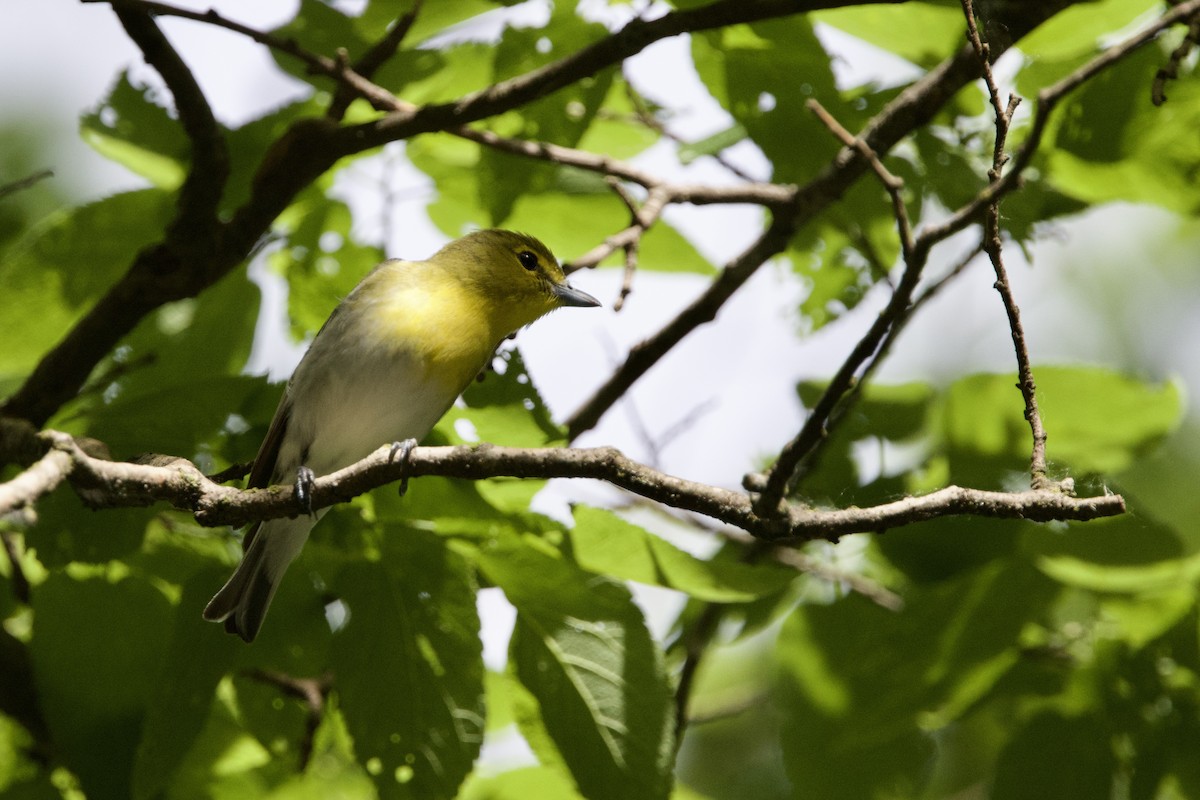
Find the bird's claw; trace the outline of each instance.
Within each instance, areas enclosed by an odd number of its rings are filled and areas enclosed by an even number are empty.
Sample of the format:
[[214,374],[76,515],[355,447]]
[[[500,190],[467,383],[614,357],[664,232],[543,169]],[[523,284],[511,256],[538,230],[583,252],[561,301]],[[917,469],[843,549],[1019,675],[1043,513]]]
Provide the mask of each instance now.
[[301,511],[310,516],[314,515],[312,505],[313,499],[312,495],[314,490],[316,477],[312,470],[306,466],[300,466],[297,470],[295,485],[295,491],[296,499]]
[[388,459],[389,463],[395,461],[398,455],[403,469],[398,488],[398,493],[402,498],[407,492],[409,476],[407,474],[407,467],[412,451],[417,446],[417,441],[414,437],[400,441],[397,441],[392,443]]

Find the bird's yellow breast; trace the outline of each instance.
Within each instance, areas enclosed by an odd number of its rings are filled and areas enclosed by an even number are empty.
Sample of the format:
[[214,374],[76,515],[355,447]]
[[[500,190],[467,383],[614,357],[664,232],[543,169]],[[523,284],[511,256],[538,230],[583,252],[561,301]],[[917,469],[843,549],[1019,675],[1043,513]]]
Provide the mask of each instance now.
[[372,320],[367,334],[379,347],[404,351],[425,367],[426,377],[444,384],[457,394],[483,368],[498,342],[507,332],[496,331],[489,303],[469,286],[457,281],[445,279],[436,272],[425,272],[416,280],[404,270],[418,265],[396,264],[383,267],[367,280],[383,282],[368,293],[370,307],[362,318]]

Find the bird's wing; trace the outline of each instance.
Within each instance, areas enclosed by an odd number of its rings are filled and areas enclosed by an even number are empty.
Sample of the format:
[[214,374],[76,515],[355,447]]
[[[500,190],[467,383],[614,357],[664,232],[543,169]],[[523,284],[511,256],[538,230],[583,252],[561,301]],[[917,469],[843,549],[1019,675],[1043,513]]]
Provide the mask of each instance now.
[[[271,424],[252,465],[247,482],[247,488],[264,488],[270,485],[281,444],[287,429],[291,410],[291,402],[286,388]],[[243,551],[248,552],[263,523],[257,521],[245,533],[242,540]]]
[[[281,446],[287,431],[292,411],[292,399],[291,388],[295,378],[293,374],[293,380],[288,383],[267,433],[254,460],[247,483],[247,488],[263,488],[271,486]],[[306,360],[321,339],[321,335],[342,315],[344,304],[339,304],[319,330],[297,370],[303,369]]]
[[286,432],[291,414],[291,401],[286,388],[271,424],[254,460],[247,482],[247,488],[262,488],[270,486],[282,442]]

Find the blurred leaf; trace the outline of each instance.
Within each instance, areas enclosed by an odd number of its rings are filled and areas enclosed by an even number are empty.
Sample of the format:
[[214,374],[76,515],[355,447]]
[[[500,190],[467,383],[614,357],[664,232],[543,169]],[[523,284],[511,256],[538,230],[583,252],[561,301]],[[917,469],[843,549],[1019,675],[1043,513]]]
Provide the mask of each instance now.
[[905,594],[905,609],[895,614],[853,595],[827,606],[801,606],[784,626],[778,647],[784,728],[782,742],[790,779],[823,799],[920,795],[935,742],[929,734],[954,722],[992,689],[1017,660],[1020,633],[1028,618],[1046,606],[1055,594],[1053,585],[1023,564],[999,563],[933,587],[915,587]]
[[1062,525],[1027,525],[1028,532],[1024,544],[1025,551],[1035,558],[1063,559],[1085,563],[1098,572],[1103,573],[1109,568],[1133,567],[1139,569],[1152,569],[1157,565],[1178,562],[1192,551],[1183,547],[1179,537],[1170,529],[1136,512],[1083,523],[1079,522]]
[[313,751],[310,762],[301,775],[293,775],[279,785],[268,797],[279,800],[325,800],[329,798],[373,800],[380,796],[365,770],[353,761],[353,744],[340,709],[334,699],[327,703],[319,725],[313,735]]
[[602,153],[611,158],[627,160],[647,149],[659,139],[659,134],[643,121],[637,118],[636,109],[631,94],[636,91],[626,83],[620,74],[614,74],[607,95],[599,112],[595,115],[577,143],[577,147],[595,153]]
[[1099,800],[1111,797],[1115,757],[1102,719],[1083,717],[1063,717],[1050,711],[1031,718],[1014,736],[999,761],[992,796],[998,800],[1016,800],[1052,797],[1095,798]]
[[[409,102],[422,105],[450,102],[473,91],[488,87],[491,78],[492,46],[474,42],[466,42],[434,50],[430,49],[410,50],[403,51],[381,68],[375,80]],[[424,7],[456,7],[457,4],[431,3]]]
[[577,564],[589,572],[671,588],[710,602],[746,602],[779,591],[795,579],[795,571],[777,564],[752,565],[735,562],[700,559],[610,512],[578,505],[574,510],[575,525],[570,532],[571,552]]
[[821,224],[805,226],[791,241],[787,251],[793,270],[801,276],[807,291],[800,307],[806,333],[814,331],[854,309],[872,287],[885,278],[897,261],[899,246],[890,204],[882,190],[870,182],[861,182],[849,190],[844,200],[829,210],[821,219]]
[[103,156],[145,178],[158,189],[176,190],[184,179],[190,156],[190,144],[178,120],[156,101],[156,91],[146,86],[136,87],[130,82],[128,71],[123,71],[105,99],[97,108],[80,118],[80,137]]
[[829,25],[888,52],[893,53],[919,66],[931,68],[937,64],[963,40],[966,25],[961,9],[944,4],[925,2],[905,3],[904,8],[882,6],[839,8],[819,11],[811,15],[815,21]]
[[155,514],[155,510],[142,508],[122,508],[106,510],[102,516],[84,505],[74,491],[66,490],[52,493],[38,501],[38,523],[26,532],[26,545],[35,552],[39,563],[49,569],[63,567],[74,561],[97,564],[128,557],[142,545],[147,525]]
[[499,366],[497,371],[486,374],[484,380],[472,384],[464,394],[465,410],[453,409],[445,419],[452,420],[459,418],[469,420],[478,435],[478,440],[500,445],[519,447],[538,447],[565,441],[564,431],[552,421],[550,412],[532,380],[519,349],[503,349],[493,363]]
[[349,610],[349,621],[337,637],[331,660],[341,707],[360,760],[380,764],[379,771],[370,770],[382,797],[453,798],[478,755],[484,733],[483,670],[474,588],[462,557],[448,550],[438,537],[414,530],[393,529],[383,534],[384,563],[349,563],[336,577],[334,588]]
[[577,790],[570,779],[557,770],[543,766],[521,768],[486,776],[475,773],[468,780],[459,796],[460,800],[583,800],[583,796]]
[[702,157],[716,155],[742,141],[747,137],[747,133],[741,125],[735,124],[702,139],[681,145],[678,153],[680,162],[686,165]]
[[[360,57],[370,46],[369,36],[372,31],[362,34],[349,16],[332,5],[316,0],[300,0],[295,16],[287,23],[271,31],[275,36],[292,40],[308,51],[333,57],[338,48],[345,48],[352,62]],[[268,50],[279,68],[303,82],[314,81],[314,77],[308,70],[304,61],[272,48]]]
[[[226,132],[227,146],[230,164],[230,173],[226,189],[221,196],[221,212],[230,213],[243,205],[249,198],[255,176],[265,160],[271,157],[270,146],[278,139],[285,135],[293,124],[314,118],[321,118],[327,105],[312,96],[285,104]],[[352,158],[338,163],[339,168],[354,162]],[[318,179],[319,185],[324,183],[323,179]]]
[[[889,532],[887,536],[876,539],[874,544],[893,566],[899,569],[911,580],[921,582],[935,582],[958,576],[994,561],[1016,555],[1020,552],[1024,534],[1033,525],[1016,520],[968,519],[951,517],[931,520]],[[1036,528],[1034,535],[1046,535],[1044,528]]]
[[1038,560],[1039,568],[1058,581],[1100,592],[1136,593],[1149,591],[1158,592],[1181,586],[1192,584],[1200,580],[1200,555],[1194,555],[1187,558],[1159,562],[1146,565],[1115,566],[1090,563],[1068,556],[1046,556]]
[[525,541],[508,538],[482,549],[475,555],[485,575],[502,588],[519,613],[509,653],[519,678],[538,700],[545,726],[584,795],[597,800],[611,799],[665,798],[669,792],[673,752],[670,693],[659,654],[646,629],[642,616],[624,586],[589,574]]
[[133,774],[133,798],[157,798],[173,784],[176,772],[201,733],[219,681],[232,666],[241,643],[218,626],[203,620],[198,612],[212,593],[214,572],[201,573],[184,587],[183,597],[177,608],[168,646],[162,658],[162,673],[152,691],[136,757]]
[[[692,53],[699,75],[713,96],[748,133],[774,167],[773,181],[801,183],[812,178],[816,171],[832,157],[840,145],[819,120],[804,105],[809,97],[817,99],[827,108],[838,109],[841,123],[850,129],[856,129],[860,114],[841,109],[829,58],[806,16],[797,16],[702,32],[692,36]],[[804,141],[805,147],[796,147],[796,141]]]
[[[896,493],[913,490],[906,483],[908,476],[926,462],[929,448],[929,409],[936,397],[935,389],[927,384],[913,383],[893,385],[870,383],[860,387],[858,395],[830,428],[819,454],[807,470],[798,488],[802,498],[818,503],[868,505],[893,499]],[[801,401],[806,408],[814,408],[828,385],[828,381],[803,381],[796,387]],[[877,454],[878,466],[863,463],[866,450]]]
[[[539,99],[523,104],[520,109],[487,121],[490,130],[510,138],[541,141],[572,147],[580,141],[608,94],[613,78],[613,70],[606,69]],[[574,7],[569,4],[554,4],[546,29],[508,27],[493,52],[493,83],[528,73],[585,47],[607,33],[602,25],[588,22],[576,15]],[[547,191],[558,168],[543,162],[506,154],[491,148],[481,148],[478,164],[480,203],[489,212],[489,226],[497,226],[508,221],[519,198]]]
[[133,797],[132,779],[136,752],[155,683],[162,670],[162,655],[168,644],[171,625],[171,606],[163,594],[146,580],[134,577],[74,577],[72,572],[55,571],[39,586],[32,602],[37,624],[29,646],[44,713],[60,758],[78,778],[85,793],[95,797]]
[[112,402],[98,408],[92,414],[87,433],[110,444],[116,454],[126,458],[150,451],[192,458],[202,443],[217,433],[231,411],[260,386],[262,379],[247,377],[209,377],[135,395],[120,395]]
[[[628,226],[629,212],[616,196],[601,183],[592,182],[584,193],[575,193],[578,183],[566,184],[563,179],[580,171],[564,169],[558,172],[557,191],[527,194],[518,200],[505,224],[507,228],[531,232],[546,243],[562,261],[569,261],[592,249],[598,241]],[[406,152],[414,165],[433,179],[438,191],[437,197],[427,208],[430,218],[447,236],[457,237],[474,229],[489,226],[490,220],[477,195],[481,178],[477,168],[479,147],[469,142],[425,137],[409,143]],[[682,271],[710,274],[715,270],[692,245],[669,224],[660,221],[642,238],[639,259],[640,268],[658,271]],[[604,263],[620,264],[619,252]]]
[[115,195],[50,216],[13,245],[0,264],[0,294],[5,299],[4,313],[0,315],[0,375],[23,375],[126,270],[139,250],[159,237],[172,211],[172,197],[166,192],[150,189]]
[[315,336],[337,305],[384,257],[377,247],[358,244],[352,237],[352,218],[349,208],[342,202],[329,198],[321,191],[309,189],[291,206],[281,222],[287,227],[286,246],[269,255],[270,266],[288,279],[289,290],[288,301],[293,333],[297,339]]
[[1120,637],[1134,649],[1138,649],[1159,638],[1195,610],[1197,598],[1194,585],[1169,587],[1161,591],[1151,591],[1133,596],[1106,597],[1102,602],[1103,613],[1106,618],[1115,622],[1121,632]]
[[[1150,203],[1188,215],[1200,207],[1200,198],[1196,178],[1200,173],[1200,143],[1192,134],[1200,124],[1200,89],[1191,81],[1172,82],[1170,101],[1161,107],[1153,106],[1144,80],[1162,64],[1163,56],[1153,48],[1143,48],[1112,69],[1106,70],[1068,97],[1054,125],[1053,146],[1047,150],[1046,176],[1060,191],[1093,204],[1116,200]],[[1128,98],[1124,103],[1112,104],[1112,97]]]
[[1113,32],[1129,25],[1131,21],[1154,7],[1152,0],[1096,0],[1085,5],[1069,5],[1021,40],[1021,51],[1040,62],[1094,53],[1101,42],[1106,42]]
[[[1084,367],[1070,368],[1042,367],[1035,369],[1039,404],[1048,434],[1047,454],[1053,463],[1065,463],[1078,473],[1109,473],[1122,469],[1177,427],[1181,417],[1181,401],[1177,387],[1170,383],[1152,385],[1103,369]],[[1026,458],[1031,444],[1029,429],[1023,417],[1023,404],[1013,375],[975,375],[957,381],[947,392],[942,411],[945,435],[951,447],[968,449],[980,455]]]

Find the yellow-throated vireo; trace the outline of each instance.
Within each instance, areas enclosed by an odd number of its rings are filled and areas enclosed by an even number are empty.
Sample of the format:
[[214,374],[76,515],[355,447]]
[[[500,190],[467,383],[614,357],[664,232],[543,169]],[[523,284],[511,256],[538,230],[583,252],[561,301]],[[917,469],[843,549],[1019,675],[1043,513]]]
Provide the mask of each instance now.
[[[252,467],[247,486],[253,488],[296,480],[299,495],[314,478],[355,463],[385,443],[422,439],[493,356],[498,344],[517,329],[562,306],[599,306],[597,299],[568,285],[561,267],[545,244],[530,236],[503,230],[481,230],[451,242],[426,261],[387,260],[368,274],[332,312],[293,374]],[[233,575],[203,610],[205,619],[224,622],[226,629],[248,642],[256,637],[280,581],[323,512],[256,524],[243,537],[244,557]]]

